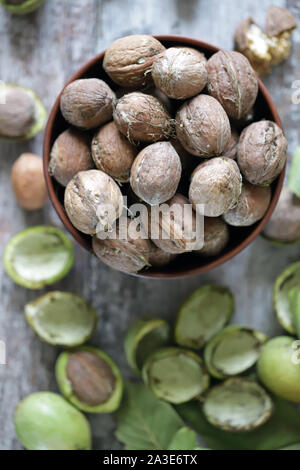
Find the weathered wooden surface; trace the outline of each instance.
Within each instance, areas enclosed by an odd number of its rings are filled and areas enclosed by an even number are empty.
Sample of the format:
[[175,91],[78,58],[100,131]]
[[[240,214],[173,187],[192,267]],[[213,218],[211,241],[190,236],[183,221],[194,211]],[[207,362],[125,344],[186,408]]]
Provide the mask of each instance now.
[[[193,36],[226,48],[232,48],[232,34],[238,22],[250,15],[263,24],[266,7],[270,4],[286,6],[300,19],[300,6],[298,0],[225,0],[84,0],[48,0],[37,13],[24,17],[13,16],[0,9],[0,79],[34,88],[49,109],[66,79],[84,62],[103,49],[115,38],[132,33],[171,33]],[[154,281],[131,278],[108,269],[77,247],[76,265],[65,280],[57,284],[55,288],[78,292],[90,300],[98,310],[101,318],[93,343],[103,348],[115,358],[126,377],[131,375],[123,354],[123,339],[128,326],[140,315],[151,314],[160,315],[172,321],[178,307],[188,293],[203,283],[215,281],[230,286],[236,297],[236,311],[233,321],[258,327],[270,335],[281,331],[273,317],[271,297],[273,280],[286,265],[299,259],[300,247],[277,248],[258,238],[251,246],[230,262],[206,275],[180,281]],[[54,365],[58,350],[40,342],[24,321],[23,305],[40,294],[14,285],[0,266],[0,339],[7,343],[7,365],[0,365],[0,449],[20,449],[13,427],[13,415],[15,407],[22,397],[37,390],[55,390]],[[42,211],[29,214],[16,207],[9,181],[9,171],[14,160],[25,150],[41,154],[42,133],[35,140],[24,144],[0,143],[0,235],[1,253],[10,236],[25,227],[43,223],[60,224],[50,204]],[[299,78],[300,32],[294,33],[294,50],[292,58],[285,64],[279,67],[265,81],[281,113],[290,145],[290,154],[299,142],[300,107],[291,104],[292,82]],[[91,416],[95,449],[116,449],[120,445],[113,437],[114,423],[110,415]]]

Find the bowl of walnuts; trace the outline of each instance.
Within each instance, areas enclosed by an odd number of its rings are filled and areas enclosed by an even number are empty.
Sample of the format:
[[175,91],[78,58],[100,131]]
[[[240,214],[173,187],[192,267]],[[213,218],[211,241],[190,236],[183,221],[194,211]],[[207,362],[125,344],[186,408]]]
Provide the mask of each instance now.
[[131,35],[117,40],[104,51],[85,64],[67,83],[58,97],[50,114],[44,138],[44,172],[51,201],[66,228],[83,247],[94,254],[107,265],[120,271],[144,277],[161,278],[177,278],[206,272],[232,258],[252,242],[261,231],[275,208],[283,183],[287,144],[277,110],[268,92],[253,70],[247,58],[238,52],[221,50],[200,40],[178,36]]

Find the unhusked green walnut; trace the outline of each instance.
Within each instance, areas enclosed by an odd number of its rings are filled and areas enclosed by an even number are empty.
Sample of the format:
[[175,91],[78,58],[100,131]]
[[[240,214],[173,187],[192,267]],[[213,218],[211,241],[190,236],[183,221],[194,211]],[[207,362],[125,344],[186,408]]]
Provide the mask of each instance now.
[[137,320],[129,329],[126,336],[124,345],[126,357],[129,364],[137,374],[141,374],[142,367],[150,355],[160,348],[167,346],[171,343],[171,333],[169,324],[163,319],[151,317],[146,317]]
[[175,254],[169,253],[163,250],[157,246],[153,243],[151,243],[151,250],[149,256],[149,262],[151,266],[156,267],[160,267],[168,265],[169,263],[175,259],[177,255]]
[[259,384],[251,380],[244,378],[232,378],[210,389],[206,395],[203,407],[204,414],[209,423],[225,431],[234,432],[246,432],[254,430],[265,423],[271,417],[274,407],[271,398]]
[[207,82],[206,59],[204,55],[195,49],[187,47],[170,47],[161,53],[154,59],[152,67],[152,77],[156,86],[161,90],[169,97],[175,99],[187,99],[200,93],[206,85]]
[[215,335],[205,347],[204,356],[206,366],[211,375],[219,379],[225,379],[226,377],[235,376],[241,374],[252,367],[257,362],[262,345],[267,341],[267,336],[262,332],[249,328],[236,325],[232,325],[225,328]]
[[27,140],[35,136],[38,132],[42,130],[45,124],[46,118],[46,111],[38,96],[30,89],[23,87],[6,83],[0,88],[0,138],[19,141]]
[[132,189],[136,195],[144,201],[151,205],[156,205],[164,202],[173,197],[177,189],[181,176],[182,168],[180,158],[172,145],[168,142],[158,142],[144,148],[137,156],[131,168],[130,183]]
[[32,12],[36,10],[45,0],[0,0],[0,5],[1,5],[12,13],[15,14],[27,14]]
[[89,423],[84,415],[70,404],[58,394],[44,391],[34,393],[23,399],[17,406],[14,418],[15,429],[18,438],[23,446],[28,450],[91,450],[91,431]]
[[223,217],[226,223],[233,226],[249,226],[263,218],[269,206],[271,199],[271,188],[267,186],[260,187],[251,185],[250,183],[244,182],[242,188],[237,204],[234,208],[225,213]]
[[208,92],[221,103],[221,104],[230,118],[238,120],[244,117],[249,112],[257,98],[258,90],[258,81],[256,75],[247,58],[238,52],[221,50],[213,55],[207,62],[208,82]]
[[90,137],[81,131],[69,128],[58,136],[53,145],[50,156],[49,172],[62,186],[66,186],[69,182],[77,173],[91,169],[94,167],[90,149]]
[[222,153],[222,156],[227,158],[236,159],[237,155],[237,151],[238,147],[239,136],[237,132],[236,131],[232,129],[231,134],[231,136],[228,142],[228,143]]
[[196,251],[196,253],[202,256],[207,257],[216,256],[221,253],[228,243],[229,239],[229,230],[227,225],[221,218],[207,217],[204,220],[204,244],[202,249]]
[[174,333],[176,343],[181,346],[198,350],[200,349],[229,322],[233,314],[234,308],[234,298],[230,290],[226,287],[212,284],[208,284],[201,287],[192,293],[184,302],[177,315]]
[[221,155],[229,141],[231,133],[230,123],[227,114],[219,102],[214,98],[205,94],[197,96],[186,102],[181,106],[176,115],[176,133],[179,140],[185,149],[193,155],[206,158]]
[[31,211],[39,209],[43,207],[48,199],[48,195],[43,172],[43,161],[39,156],[29,153],[24,153],[16,160],[11,170],[11,182],[17,202],[23,208]]
[[123,380],[119,368],[111,358],[101,350],[94,347],[86,346],[66,351],[59,355],[56,365],[56,379],[61,392],[68,401],[77,408],[86,412],[93,413],[107,413],[115,411],[119,406],[122,397],[123,387]]
[[189,200],[182,195],[178,193],[164,204],[152,208],[148,213],[148,219],[144,221],[144,226],[147,226],[148,234],[155,245],[165,252],[173,254],[179,254],[199,249],[203,247],[203,227],[202,220],[197,218],[196,214],[193,210]]
[[151,72],[152,64],[155,57],[165,49],[163,45],[156,39],[149,35],[131,35],[117,39],[106,50],[103,62],[103,67],[106,72],[114,82],[123,87],[136,88],[143,86],[152,81]]
[[149,255],[151,251],[151,245],[149,240],[141,237],[131,236],[129,227],[132,222],[128,217],[125,221],[125,226],[127,226],[127,233],[122,239],[122,234],[119,225],[123,223],[122,218],[117,225],[115,234],[112,234],[105,239],[100,239],[95,236],[93,238],[92,244],[94,253],[103,263],[112,268],[122,272],[131,273],[136,273],[150,265],[149,260]]
[[113,107],[113,103],[115,99],[115,94],[103,80],[93,78],[87,79],[78,79],[66,86],[61,96],[60,103],[60,108],[63,116],[67,122],[76,127],[84,129],[90,129],[101,126],[112,118]]
[[116,219],[118,219],[122,213],[123,209],[123,198],[119,187],[115,181],[107,174],[99,170],[80,171],[68,184],[65,191],[64,201],[65,209],[70,220],[75,227],[82,232],[88,234],[93,235],[99,232],[111,230]]
[[291,334],[295,336],[296,331],[292,316],[292,313],[290,309],[289,294],[292,289],[300,285],[300,263],[298,262],[287,267],[277,278],[274,285],[273,294],[274,308],[277,319],[283,328]]
[[108,174],[116,180],[120,182],[128,182],[130,177],[130,170],[138,151],[137,147],[128,141],[119,131],[114,122],[110,122],[99,129],[94,136],[92,142],[92,154],[96,167]]
[[300,403],[300,373],[299,352],[299,348],[294,338],[287,336],[280,336],[275,338],[270,339],[263,347],[260,354],[257,365],[257,371],[259,379],[265,387],[276,395],[282,398],[293,402]]
[[286,161],[287,141],[280,127],[275,122],[265,120],[254,123],[245,128],[240,137],[238,149],[238,157],[237,162],[242,173],[246,180],[252,184],[262,186],[271,184],[283,170]]
[[216,157],[201,164],[195,169],[192,175],[189,191],[189,198],[196,211],[208,217],[217,217],[225,213],[236,205],[241,192],[242,178],[238,166],[234,160],[221,157]]
[[295,195],[292,192],[286,185],[282,190],[276,207],[272,215],[264,229],[263,235],[270,240],[282,244],[289,244],[297,242],[300,242],[300,199]]
[[155,97],[141,92],[132,92],[119,99],[114,109],[113,117],[117,127],[121,133],[127,137],[130,141],[155,142],[159,140],[165,140],[173,133],[173,124],[169,114],[162,102]]
[[210,380],[202,359],[194,352],[180,348],[170,347],[160,349],[151,355],[143,366],[142,374],[144,382],[146,383],[157,398],[162,399],[174,404],[178,404],[186,402],[199,397],[208,389]]

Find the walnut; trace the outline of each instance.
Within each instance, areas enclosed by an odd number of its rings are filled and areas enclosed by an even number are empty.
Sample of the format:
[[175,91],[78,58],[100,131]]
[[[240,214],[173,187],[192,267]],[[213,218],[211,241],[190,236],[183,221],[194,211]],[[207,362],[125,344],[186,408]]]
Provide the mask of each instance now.
[[221,155],[229,141],[231,133],[230,123],[227,115],[220,103],[213,97],[206,95],[198,95],[183,104],[177,113],[176,118],[176,131],[179,141],[186,150],[193,155],[199,156],[204,158]]
[[216,256],[220,254],[226,246],[229,240],[229,230],[227,224],[220,217],[216,218],[212,217],[206,217],[204,220],[204,245],[202,249],[196,251],[196,253],[201,255],[205,257]]
[[175,259],[177,255],[164,251],[153,243],[151,243],[151,250],[149,256],[149,263],[154,267],[160,267],[165,266]]
[[260,187],[258,186],[254,186],[244,181],[241,193],[236,206],[224,214],[224,219],[228,224],[239,227],[252,225],[256,222],[263,218],[269,206],[271,198],[271,190],[269,186]]
[[234,130],[232,130],[230,139],[229,139],[228,143],[225,148],[223,152],[222,151],[222,156],[227,158],[236,159],[237,155],[237,152],[239,137],[238,133]]
[[171,143],[167,142],[158,142],[144,148],[137,156],[132,166],[130,180],[131,187],[135,194],[150,205],[155,205],[166,201],[174,195],[177,189],[181,176],[181,163],[178,155]]
[[[217,217],[223,214],[236,205],[241,192],[241,175],[238,166],[234,160],[222,157],[216,157],[201,164],[195,169],[192,175],[189,191],[189,198],[195,209],[200,213],[208,217]],[[204,205],[200,208],[198,205]]]
[[221,50],[212,56],[207,62],[208,82],[208,92],[222,104],[229,117],[238,120],[246,116],[252,107],[257,97],[258,91],[258,81],[255,73],[246,57],[237,52]]
[[110,122],[99,129],[94,136],[92,142],[92,154],[96,167],[109,175],[119,182],[128,182],[129,180],[131,167],[138,152],[137,147],[130,143],[118,130],[114,122]]
[[298,26],[292,14],[286,9],[282,7],[270,5],[267,11],[266,24],[266,32],[268,36],[277,36],[285,32],[290,32]]
[[282,131],[277,124],[271,121],[264,120],[252,124],[244,129],[240,137],[238,148],[238,164],[243,175],[249,182],[255,185],[268,185],[272,183],[281,172],[284,166],[286,161],[287,141]]
[[89,129],[97,127],[108,121],[112,118],[113,101],[115,100],[115,94],[106,83],[102,80],[94,78],[88,79],[79,79],[67,85],[62,94],[60,102],[60,106],[63,116],[70,124],[83,129]]
[[93,168],[93,161],[91,157],[90,144],[90,137],[82,132],[71,128],[68,129],[58,136],[53,145],[51,151],[49,167],[49,172],[61,185],[66,186],[68,183],[78,172],[88,170]]
[[123,96],[118,100],[113,114],[114,120],[120,132],[124,135],[131,141],[136,141],[153,142],[166,139],[171,135],[173,128],[171,117],[162,103],[158,99],[153,96],[138,92],[134,92]]
[[165,49],[161,43],[150,35],[132,35],[118,39],[111,44],[106,51],[103,62],[103,67],[106,72],[114,82],[123,87],[136,88],[143,86],[148,82],[151,82],[151,71],[152,63],[156,55]]
[[195,49],[186,47],[172,47],[167,49],[156,57],[153,63],[152,70],[152,75],[155,85],[169,97],[175,99],[187,99],[200,93],[206,85],[207,81],[206,60],[205,56]]
[[27,92],[20,87],[14,86],[5,86],[5,103],[0,104],[0,136],[3,136],[11,138],[19,138],[25,136],[31,129],[34,124],[35,118],[35,102],[33,97]]

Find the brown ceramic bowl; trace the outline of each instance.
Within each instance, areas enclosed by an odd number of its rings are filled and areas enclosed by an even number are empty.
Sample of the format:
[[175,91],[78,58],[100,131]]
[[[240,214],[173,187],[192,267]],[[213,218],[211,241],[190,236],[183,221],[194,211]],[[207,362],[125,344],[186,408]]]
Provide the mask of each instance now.
[[[136,275],[143,277],[163,279],[180,278],[194,275],[206,272],[228,261],[249,245],[260,233],[273,212],[280,194],[283,183],[284,175],[284,170],[272,185],[272,199],[269,207],[263,219],[251,227],[241,228],[230,228],[231,232],[230,242],[223,252],[217,257],[206,259],[192,253],[181,255],[166,267],[145,269]],[[63,205],[64,189],[48,174],[48,167],[51,147],[58,135],[68,127],[60,111],[60,96],[58,96],[49,117],[45,132],[43,150],[44,172],[51,201],[55,209],[66,228],[80,244],[84,248],[91,252],[91,237],[80,232],[72,225],[67,216]],[[259,80],[259,94],[255,106],[255,121],[263,118],[275,121],[282,128],[281,121],[275,105],[263,83]],[[155,37],[167,47],[179,45],[193,47],[204,53],[207,58],[219,50],[217,47],[199,40],[187,37],[172,35],[159,35]],[[81,78],[98,77],[108,82],[113,89],[117,89],[117,85],[113,84],[102,68],[102,62],[105,50],[85,64],[69,80],[66,85],[75,80]]]

